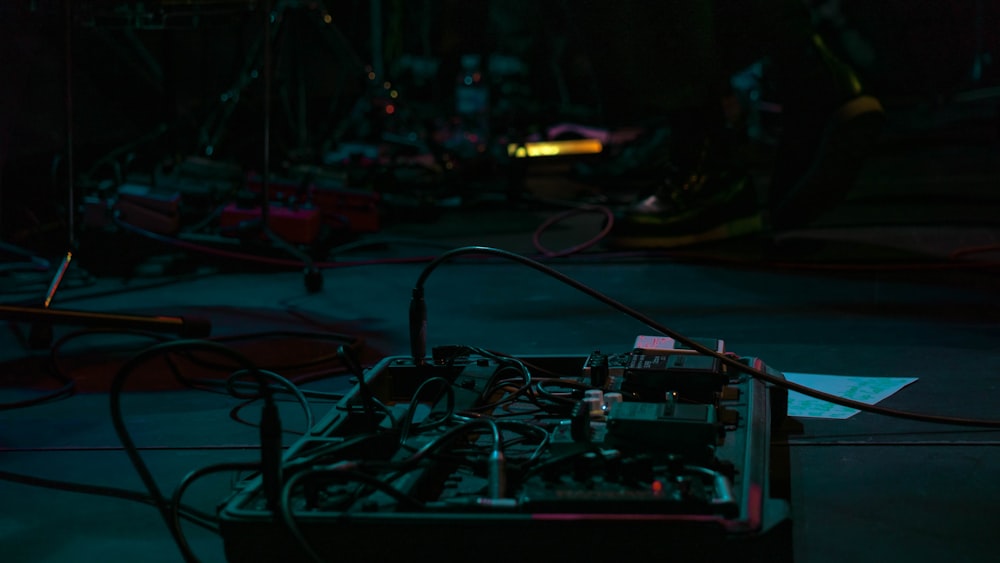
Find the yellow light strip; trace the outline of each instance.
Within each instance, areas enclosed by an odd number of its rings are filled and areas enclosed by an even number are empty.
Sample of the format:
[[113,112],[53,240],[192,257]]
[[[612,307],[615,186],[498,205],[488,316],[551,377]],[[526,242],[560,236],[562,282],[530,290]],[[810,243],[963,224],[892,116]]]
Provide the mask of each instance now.
[[508,156],[516,158],[553,156],[589,154],[600,153],[603,149],[602,143],[595,139],[576,139],[572,140],[533,142],[518,144],[509,144],[507,148]]

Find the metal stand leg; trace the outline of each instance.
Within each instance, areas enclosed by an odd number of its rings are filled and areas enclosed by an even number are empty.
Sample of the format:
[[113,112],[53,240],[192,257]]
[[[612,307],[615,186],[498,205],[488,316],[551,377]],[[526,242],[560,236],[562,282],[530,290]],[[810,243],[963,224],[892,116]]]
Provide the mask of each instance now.
[[0,304],[0,319],[15,323],[20,322],[30,323],[30,329],[25,344],[31,349],[43,349],[51,346],[53,325],[64,325],[173,333],[185,338],[204,338],[210,336],[211,324],[207,319],[161,316],[145,316],[53,309],[50,306],[70,265],[73,257],[72,253],[68,252],[57,270],[47,291],[42,304],[38,307],[8,306]]

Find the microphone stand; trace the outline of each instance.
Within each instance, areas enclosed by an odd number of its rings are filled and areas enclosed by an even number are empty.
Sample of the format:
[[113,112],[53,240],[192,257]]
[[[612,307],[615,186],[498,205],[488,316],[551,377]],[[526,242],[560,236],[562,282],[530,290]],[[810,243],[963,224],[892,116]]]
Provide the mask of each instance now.
[[54,309],[50,306],[61,283],[69,268],[78,244],[75,234],[75,196],[73,79],[73,0],[65,0],[66,31],[65,42],[65,87],[67,174],[67,205],[68,251],[56,271],[40,306],[22,306],[0,305],[0,319],[13,323],[21,322],[30,323],[30,330],[25,343],[31,349],[47,349],[52,343],[52,326],[56,324],[101,328],[125,329],[174,333],[185,338],[206,338],[211,332],[211,324],[205,319],[163,316],[146,316]]
[[270,165],[271,145],[270,141],[271,125],[272,57],[272,35],[271,24],[273,19],[277,18],[277,11],[271,8],[271,2],[265,2],[264,43],[263,65],[264,69],[264,120],[263,143],[263,174],[261,187],[260,218],[257,229],[274,244],[282,248],[303,262],[305,268],[304,275],[305,287],[309,293],[317,293],[322,290],[323,281],[321,271],[316,267],[312,258],[305,252],[286,241],[271,230],[269,222],[270,196]]
[[259,236],[285,251],[303,264],[305,287],[310,294],[321,291],[323,283],[322,274],[309,254],[276,234],[270,227],[271,134],[272,102],[273,35],[272,22],[281,18],[288,5],[289,0],[278,0],[276,5],[269,1],[262,2],[264,15],[262,47],[255,43],[245,63],[243,75],[231,94],[225,96],[229,105],[224,107],[215,132],[211,133],[206,125],[200,133],[201,142],[205,144],[204,151],[208,156],[215,152],[215,145],[221,135],[221,125],[231,114],[240,89],[246,87],[251,77],[256,75],[252,70],[258,54],[258,47],[262,52],[264,98],[263,103],[263,167],[259,202],[260,216],[245,222],[241,226],[241,232],[248,236]]

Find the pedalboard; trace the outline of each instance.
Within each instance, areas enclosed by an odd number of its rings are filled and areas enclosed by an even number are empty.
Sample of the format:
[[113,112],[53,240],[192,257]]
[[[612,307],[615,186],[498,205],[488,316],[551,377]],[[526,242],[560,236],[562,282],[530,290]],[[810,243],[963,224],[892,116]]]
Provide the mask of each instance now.
[[[269,496],[260,478],[251,479],[220,507],[221,528],[228,561],[387,561],[421,554],[442,561],[572,560],[613,557],[617,560],[791,561],[789,504],[773,485],[772,434],[785,416],[780,390],[715,357],[690,350],[634,348],[626,353],[552,356],[506,356],[474,347],[441,347],[423,362],[398,355],[381,360],[308,434],[285,451],[281,494]],[[738,365],[780,375],[755,358],[738,358]],[[277,507],[267,498],[283,498]]]

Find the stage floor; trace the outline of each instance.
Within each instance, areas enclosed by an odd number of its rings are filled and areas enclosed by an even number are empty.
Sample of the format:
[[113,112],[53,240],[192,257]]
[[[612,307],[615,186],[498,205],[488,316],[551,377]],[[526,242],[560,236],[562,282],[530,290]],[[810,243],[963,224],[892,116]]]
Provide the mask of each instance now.
[[[601,247],[544,263],[688,336],[723,338],[730,352],[759,358],[782,372],[919,379],[880,404],[902,410],[967,418],[1000,419],[996,391],[1000,381],[1000,294],[996,268],[1000,260],[1000,175],[996,144],[901,135],[874,155],[849,199],[808,228],[652,256],[604,253]],[[214,338],[243,337],[236,343],[255,358],[279,367],[331,354],[330,333],[364,341],[364,363],[409,352],[407,313],[411,290],[425,263],[400,258],[435,256],[448,248],[480,244],[535,256],[532,235],[553,210],[500,204],[443,211],[435,222],[394,224],[378,234],[387,243],[338,257],[342,264],[324,270],[322,292],[309,294],[298,269],[218,267],[210,259],[179,275],[163,275],[155,258],[128,277],[104,277],[62,289],[52,307],[143,315],[197,315],[211,320]],[[1000,430],[939,425],[861,413],[844,420],[800,418],[801,429],[781,445],[790,456],[794,550],[797,563],[995,561]],[[457,259],[436,269],[426,283],[429,343],[474,345],[516,354],[586,354],[593,350],[628,350],[636,335],[648,332],[640,323],[532,269],[504,260]],[[116,435],[109,412],[109,386],[119,365],[154,340],[101,334],[70,340],[57,357],[79,392],[62,400],[3,412],[0,439],[3,472],[86,485],[145,490]],[[155,507],[141,502],[30,485],[0,480],[0,533],[7,562],[128,561],[175,563],[181,557]],[[257,406],[232,413],[239,400],[180,387],[160,362],[132,374],[121,403],[128,428],[162,490],[168,494],[189,471],[222,461],[253,461],[258,457]],[[47,351],[26,351],[11,329],[0,332],[0,380],[5,401],[29,398],[56,385],[46,374]],[[599,226],[599,216],[582,216],[552,228],[543,238],[549,248],[563,248],[591,237]],[[232,475],[221,475],[193,486],[185,500],[209,513],[231,493]],[[184,528],[196,554],[206,563],[225,560],[220,537],[188,523]],[[282,403],[287,445],[305,424],[297,405]],[[339,391],[350,385],[344,376],[305,384],[309,389]],[[293,372],[298,375],[337,367],[320,363]],[[320,417],[332,404],[317,400],[313,408]],[[992,245],[992,249],[961,255],[961,251]],[[56,339],[76,329],[56,327]],[[13,293],[6,304],[24,299]]]

